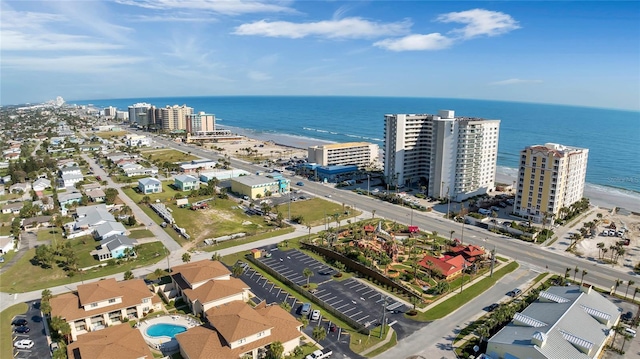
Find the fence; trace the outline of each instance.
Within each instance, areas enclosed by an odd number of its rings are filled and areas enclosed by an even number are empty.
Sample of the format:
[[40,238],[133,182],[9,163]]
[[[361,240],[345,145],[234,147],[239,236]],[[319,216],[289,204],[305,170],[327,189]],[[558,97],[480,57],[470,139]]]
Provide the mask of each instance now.
[[373,281],[389,287],[392,291],[395,290],[410,297],[414,297],[419,300],[422,300],[421,295],[410,288],[409,288],[377,271],[349,258],[328,248],[316,246],[312,244],[304,243],[300,243],[302,247],[318,253],[326,257],[342,262],[348,268],[360,273],[366,277],[370,278]]
[[314,295],[305,289],[290,280],[260,261],[250,256],[245,257],[251,262],[291,288],[292,288],[328,312],[337,317],[362,334],[369,335],[369,329],[362,324],[354,320],[349,317]]

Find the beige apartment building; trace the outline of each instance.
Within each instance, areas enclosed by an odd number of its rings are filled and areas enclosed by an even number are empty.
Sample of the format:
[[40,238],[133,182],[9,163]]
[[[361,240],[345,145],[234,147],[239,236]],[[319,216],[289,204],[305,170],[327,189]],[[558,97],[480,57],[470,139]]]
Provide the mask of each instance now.
[[517,193],[514,208],[514,212],[537,223],[542,222],[546,213],[548,220],[559,214],[561,208],[567,207],[583,198],[589,149],[572,147],[551,143],[546,144],[530,146],[521,151],[517,187]]
[[485,194],[495,189],[495,179],[500,121],[478,118],[456,117],[453,110],[440,110],[437,115],[427,114],[385,114],[385,147],[384,170],[386,180],[391,186],[418,185],[427,187],[427,194],[432,197],[443,198],[459,201],[478,195]]
[[322,166],[347,165],[356,165],[360,168],[370,167],[378,162],[379,154],[379,145],[367,142],[352,142],[348,143],[343,143],[329,144],[317,146],[310,146],[308,149],[308,161],[311,163],[316,163]]
[[211,114],[207,114],[201,111],[196,114],[191,114],[187,115],[186,127],[186,131],[191,134],[210,134],[216,132],[215,115]]
[[193,114],[193,108],[189,107],[185,105],[179,106],[178,105],[170,106],[167,105],[166,107],[160,109],[160,119],[162,123],[162,128],[164,131],[183,130],[187,130],[187,116]]

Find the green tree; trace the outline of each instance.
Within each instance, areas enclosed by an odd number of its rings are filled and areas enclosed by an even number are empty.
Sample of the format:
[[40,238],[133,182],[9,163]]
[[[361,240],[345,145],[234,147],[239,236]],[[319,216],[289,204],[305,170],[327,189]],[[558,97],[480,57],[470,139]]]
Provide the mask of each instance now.
[[238,278],[241,276],[244,271],[244,269],[240,263],[241,262],[237,262],[232,268],[232,275],[237,278]]
[[70,324],[65,321],[65,320],[58,316],[51,318],[51,326],[53,330],[63,336],[68,343],[69,336],[71,332]]
[[635,281],[631,280],[629,280],[627,284],[627,287],[625,293],[625,298],[626,300],[629,289],[631,285],[635,284]]
[[585,270],[582,270],[581,277],[581,279],[580,286],[584,285],[583,284],[583,280],[584,276],[588,274],[589,273]]
[[41,301],[46,301],[48,302],[52,297],[52,292],[48,289],[44,289],[41,294]]
[[284,301],[280,303],[279,306],[286,311],[289,312],[291,311],[291,306],[288,302]]
[[323,326],[316,326],[315,328],[314,326],[312,333],[312,337],[317,341],[321,341],[325,339],[327,334],[326,331]]
[[114,188],[107,188],[105,191],[105,200],[106,204],[112,204],[114,203],[116,199],[118,194],[118,190]]
[[51,268],[54,258],[54,252],[51,246],[41,245],[36,247],[35,255],[34,259],[44,268]]
[[276,342],[272,342],[269,346],[269,350],[268,357],[272,359],[281,359],[283,356],[284,352],[284,348],[283,344],[279,341],[274,341]]
[[218,252],[214,252],[212,255],[211,260],[214,261],[220,261],[222,257]]
[[182,261],[185,263],[187,263],[191,261],[191,257],[190,253],[187,252],[182,255]]
[[304,268],[302,273],[303,275],[307,280],[307,288],[309,285],[310,277],[313,276],[313,272],[310,268],[306,267],[307,268]]
[[132,271],[130,270],[126,270],[128,271],[125,271],[124,275],[124,279],[125,281],[128,280],[134,279],[134,276]]

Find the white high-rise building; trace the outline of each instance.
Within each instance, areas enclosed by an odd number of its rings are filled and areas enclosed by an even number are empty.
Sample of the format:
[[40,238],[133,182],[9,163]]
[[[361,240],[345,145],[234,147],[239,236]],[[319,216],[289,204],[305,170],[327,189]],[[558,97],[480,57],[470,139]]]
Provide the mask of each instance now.
[[151,107],[151,105],[147,103],[137,103],[128,107],[129,121],[138,125],[144,126],[148,125],[148,111]]
[[514,212],[535,222],[542,222],[546,214],[548,221],[554,216],[558,216],[562,207],[567,207],[583,198],[586,174],[588,155],[589,150],[584,148],[570,147],[552,143],[530,146],[521,151],[520,165],[518,175],[517,192],[514,207]]
[[450,198],[455,201],[460,201],[473,196],[486,193],[494,190],[500,121],[476,118],[455,117],[452,110],[441,110],[438,115],[426,114],[399,114],[385,115],[385,154],[384,169],[387,183],[398,186],[419,184],[426,187],[428,196],[439,198]]

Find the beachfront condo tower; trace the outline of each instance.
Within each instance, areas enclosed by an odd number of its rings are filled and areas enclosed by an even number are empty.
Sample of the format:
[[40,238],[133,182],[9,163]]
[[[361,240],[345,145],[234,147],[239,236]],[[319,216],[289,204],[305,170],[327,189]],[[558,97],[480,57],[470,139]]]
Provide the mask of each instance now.
[[137,125],[144,126],[148,125],[148,112],[151,107],[151,105],[147,103],[137,103],[128,107],[128,112],[129,116],[128,117],[131,124],[135,124]]
[[321,166],[350,165],[357,165],[360,169],[372,167],[378,162],[379,153],[379,149],[378,145],[367,142],[351,142],[345,143],[328,144],[308,147],[308,161],[311,163],[316,163]]
[[449,198],[453,201],[459,201],[494,190],[500,121],[479,118],[455,117],[453,110],[441,110],[437,115],[427,114],[395,114],[385,115],[385,148],[384,169],[386,182],[392,187],[413,186],[426,187],[428,197]]
[[165,108],[161,108],[160,115],[160,119],[162,123],[162,128],[164,131],[187,130],[186,122],[187,116],[193,114],[193,108],[189,107],[185,105],[180,106],[176,105],[172,106],[167,105]]
[[514,207],[514,213],[538,223],[542,222],[546,214],[547,221],[559,215],[561,208],[567,207],[583,198],[589,149],[572,147],[551,143],[531,146],[521,151],[517,185],[517,192]]

